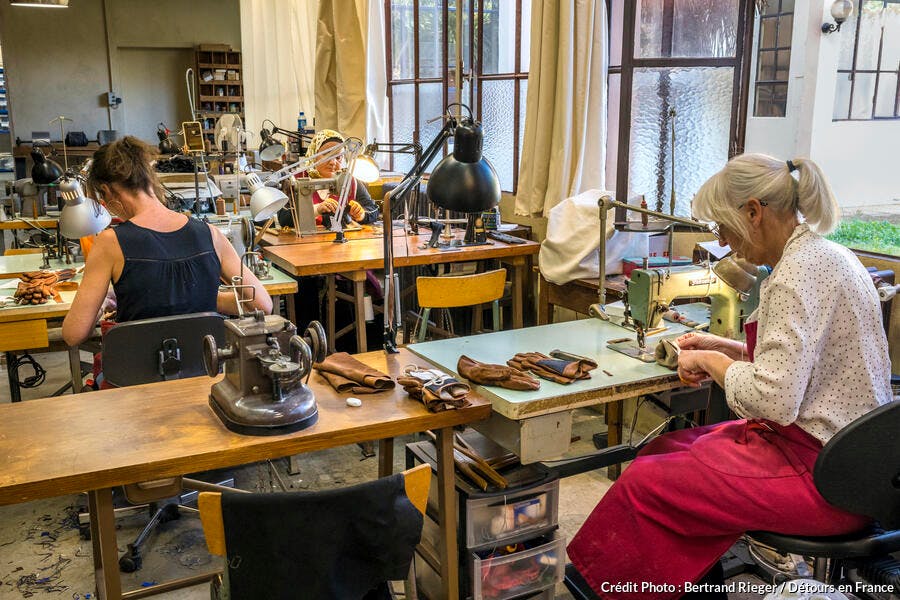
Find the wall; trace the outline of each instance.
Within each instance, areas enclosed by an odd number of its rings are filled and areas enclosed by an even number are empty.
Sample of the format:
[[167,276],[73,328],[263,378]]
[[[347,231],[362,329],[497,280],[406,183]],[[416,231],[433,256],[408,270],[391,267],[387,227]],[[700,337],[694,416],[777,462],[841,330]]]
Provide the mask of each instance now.
[[[795,9],[787,111],[785,118],[748,118],[746,152],[761,152],[786,158],[809,156],[822,167],[828,176],[840,204],[846,212],[871,211],[888,206],[900,211],[900,181],[896,173],[896,157],[900,149],[900,120],[836,122],[832,120],[841,36],[853,35],[852,29],[847,28],[825,36],[820,29],[822,22],[830,21],[829,8],[832,0],[796,0]],[[753,71],[755,75],[756,52],[754,47]]]
[[[11,123],[15,135],[28,139],[32,130],[48,130],[47,120],[62,113],[74,119],[71,128],[84,131],[92,138],[98,129],[112,128],[128,133],[127,111],[129,99],[125,97],[119,110],[106,108],[106,93],[111,90],[120,94],[124,75],[120,52],[132,54],[134,49],[187,49],[204,42],[230,44],[235,50],[240,48],[240,20],[238,0],[153,0],[72,0],[68,9],[56,9],[12,7],[6,2],[0,2],[0,37],[9,78]],[[157,94],[164,89],[173,97],[183,97],[185,85],[183,74],[175,79],[149,76],[143,79],[144,89],[134,87],[135,77],[129,78],[129,94]]]

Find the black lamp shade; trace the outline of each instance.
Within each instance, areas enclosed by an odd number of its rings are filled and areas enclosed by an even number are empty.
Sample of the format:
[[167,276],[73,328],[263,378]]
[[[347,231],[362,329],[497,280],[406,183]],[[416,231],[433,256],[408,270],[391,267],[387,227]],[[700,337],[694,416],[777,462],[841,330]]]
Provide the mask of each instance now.
[[32,167],[31,174],[32,181],[36,184],[45,185],[49,185],[55,183],[63,174],[63,170],[61,166],[53,160],[47,158],[40,150],[32,149],[31,154],[34,163]]
[[432,172],[428,180],[427,191],[430,200],[437,206],[454,211],[472,213],[488,210],[499,204],[501,193],[499,179],[492,165],[482,155],[482,146],[483,136],[481,124],[467,119],[457,126],[454,135],[454,152],[443,159]]

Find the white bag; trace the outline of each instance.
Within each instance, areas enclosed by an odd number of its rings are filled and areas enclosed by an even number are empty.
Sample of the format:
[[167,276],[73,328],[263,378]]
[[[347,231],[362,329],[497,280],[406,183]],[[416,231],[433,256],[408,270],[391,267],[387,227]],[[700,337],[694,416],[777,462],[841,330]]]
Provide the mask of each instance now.
[[[600,222],[598,201],[602,194],[614,195],[610,192],[593,189],[563,200],[549,212],[546,238],[542,243],[539,255],[540,271],[545,279],[556,284],[563,284],[576,279],[599,277],[599,264],[598,249],[600,241]],[[614,231],[613,211],[607,220],[606,245],[606,271],[607,275],[622,273],[622,258],[627,257],[643,257],[648,255],[649,234]]]

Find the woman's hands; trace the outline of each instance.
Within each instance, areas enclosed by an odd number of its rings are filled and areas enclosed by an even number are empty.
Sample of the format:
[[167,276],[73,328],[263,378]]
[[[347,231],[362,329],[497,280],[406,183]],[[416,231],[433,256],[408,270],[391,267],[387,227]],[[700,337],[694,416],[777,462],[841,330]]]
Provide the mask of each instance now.
[[332,214],[336,212],[338,208],[338,202],[334,199],[329,197],[318,204],[314,205],[316,215],[320,216],[324,214]]
[[[336,213],[339,207],[338,201],[330,197],[315,205],[315,211],[318,216],[325,214],[332,214]],[[354,200],[350,200],[347,206],[349,216],[356,222],[362,222],[365,218],[365,211],[361,204]]]
[[364,209],[359,202],[355,200],[351,200],[348,204],[348,208],[349,214],[352,220],[358,222],[362,222],[365,218],[366,214]]
[[693,332],[689,332],[677,338],[676,342],[681,350],[696,350],[713,351],[721,353],[733,360],[746,360],[747,355],[745,343],[721,337],[716,335]]
[[682,383],[694,387],[699,387],[701,383],[709,378],[709,373],[707,372],[704,360],[704,354],[710,351],[704,350],[685,350],[683,347],[678,356],[677,372]]

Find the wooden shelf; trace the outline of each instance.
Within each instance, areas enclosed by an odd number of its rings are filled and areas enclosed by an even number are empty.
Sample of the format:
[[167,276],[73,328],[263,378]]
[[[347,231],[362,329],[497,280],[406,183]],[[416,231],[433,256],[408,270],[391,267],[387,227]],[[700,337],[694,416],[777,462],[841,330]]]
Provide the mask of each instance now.
[[[201,125],[204,137],[210,140],[215,130],[216,120],[221,116],[227,114],[237,114],[243,118],[245,106],[242,79],[212,79],[205,82],[202,78],[203,73],[218,70],[234,71],[238,75],[242,74],[241,51],[226,50],[224,44],[219,50],[197,48],[195,52],[196,70],[200,77],[197,82],[197,94],[199,98],[198,102],[210,107],[210,109],[201,108],[198,112],[201,118]],[[226,92],[239,92],[220,96],[215,93],[219,90]]]

